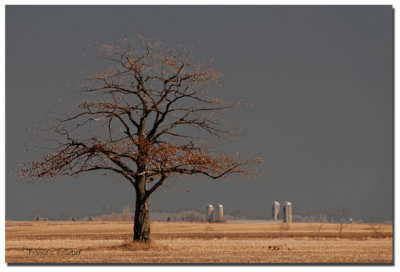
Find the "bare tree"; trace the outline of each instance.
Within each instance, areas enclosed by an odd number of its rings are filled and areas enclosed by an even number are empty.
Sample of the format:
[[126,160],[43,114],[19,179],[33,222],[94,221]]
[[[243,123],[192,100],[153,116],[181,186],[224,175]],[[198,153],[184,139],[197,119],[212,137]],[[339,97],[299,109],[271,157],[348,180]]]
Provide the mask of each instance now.
[[21,176],[41,177],[75,176],[85,172],[98,171],[105,173],[115,173],[127,179],[134,187],[136,194],[136,202],[134,220],[134,241],[150,241],[150,215],[149,210],[150,196],[170,177],[180,175],[204,175],[214,179],[222,178],[233,173],[240,173],[248,176],[253,174],[252,162],[261,163],[259,158],[250,161],[237,155],[230,155],[214,152],[199,139],[200,134],[222,137],[230,136],[232,132],[224,127],[224,121],[220,120],[228,109],[235,107],[235,103],[228,104],[208,94],[209,89],[218,86],[218,72],[211,68],[209,63],[196,59],[190,51],[184,48],[168,49],[160,42],[150,42],[139,36],[134,40],[125,39],[118,43],[103,45],[98,53],[106,64],[106,68],[88,74],[89,81],[84,88],[85,95],[91,97],[81,101],[76,110],[57,120],[52,128],[55,135],[53,139],[56,143],[55,151],[28,165],[19,172]]
[[130,206],[128,205],[124,205],[121,215],[121,220],[124,221],[131,221],[132,219],[132,214],[130,210]]
[[384,230],[383,232],[384,228],[383,225],[377,224],[370,224],[369,227],[370,225],[369,229],[372,230],[375,235],[376,238],[380,238],[384,237]]

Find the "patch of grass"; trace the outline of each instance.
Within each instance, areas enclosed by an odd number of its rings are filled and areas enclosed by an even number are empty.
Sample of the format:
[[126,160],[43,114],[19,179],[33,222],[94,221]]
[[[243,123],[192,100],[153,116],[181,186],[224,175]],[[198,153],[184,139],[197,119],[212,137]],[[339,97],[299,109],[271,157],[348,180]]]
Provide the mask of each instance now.
[[[250,263],[391,263],[393,259],[392,252],[392,225],[342,224],[342,238],[338,237],[339,224],[323,223],[290,223],[290,228],[274,223],[230,223],[220,224],[198,223],[166,223],[152,222],[152,242],[147,244],[132,241],[132,223],[116,222],[7,222],[7,226],[17,226],[12,228],[6,228],[6,263],[13,263]],[[82,252],[78,255],[60,255],[35,256],[29,255],[29,249],[38,249],[56,252],[60,248],[72,249]]]

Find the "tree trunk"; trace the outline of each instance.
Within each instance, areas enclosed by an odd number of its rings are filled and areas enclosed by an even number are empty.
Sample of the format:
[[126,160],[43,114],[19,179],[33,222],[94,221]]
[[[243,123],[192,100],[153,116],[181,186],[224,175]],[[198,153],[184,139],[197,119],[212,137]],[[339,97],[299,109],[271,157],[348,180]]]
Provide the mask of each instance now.
[[146,243],[150,242],[150,213],[149,209],[150,205],[150,197],[146,197],[145,192],[146,181],[144,179],[143,184],[139,183],[136,189],[136,201],[134,221],[134,236],[133,241],[147,242]]

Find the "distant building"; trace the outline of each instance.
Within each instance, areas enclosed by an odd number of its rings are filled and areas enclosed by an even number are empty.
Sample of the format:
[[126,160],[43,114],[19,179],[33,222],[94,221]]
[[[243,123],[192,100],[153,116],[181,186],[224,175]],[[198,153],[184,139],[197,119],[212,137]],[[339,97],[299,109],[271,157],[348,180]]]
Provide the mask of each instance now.
[[223,222],[223,217],[224,213],[223,212],[223,208],[222,204],[218,204],[216,207],[215,212],[215,221],[218,222]]
[[208,204],[210,205],[207,205],[206,217],[206,221],[209,222],[223,222],[224,213],[223,212],[223,206],[220,204],[216,205],[215,210],[213,206],[214,205]]
[[292,206],[291,202],[285,201],[283,207],[283,222],[288,223],[292,222]]
[[275,201],[274,201],[272,205],[272,216],[273,220],[278,220],[279,218],[280,206],[279,202]]
[[207,207],[206,216],[206,221],[209,222],[213,222],[214,220],[214,209],[213,205],[209,204]]

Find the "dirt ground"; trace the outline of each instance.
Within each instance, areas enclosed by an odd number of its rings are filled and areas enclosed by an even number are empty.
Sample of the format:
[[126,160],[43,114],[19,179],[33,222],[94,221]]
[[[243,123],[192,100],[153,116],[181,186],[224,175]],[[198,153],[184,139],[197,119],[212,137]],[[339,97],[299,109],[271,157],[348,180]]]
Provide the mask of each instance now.
[[293,223],[289,224],[275,223],[168,223],[154,222],[151,226],[153,242],[144,245],[131,242],[133,224],[126,222],[26,222],[6,221],[6,263],[13,263],[392,263],[392,224],[345,224],[313,223]]

